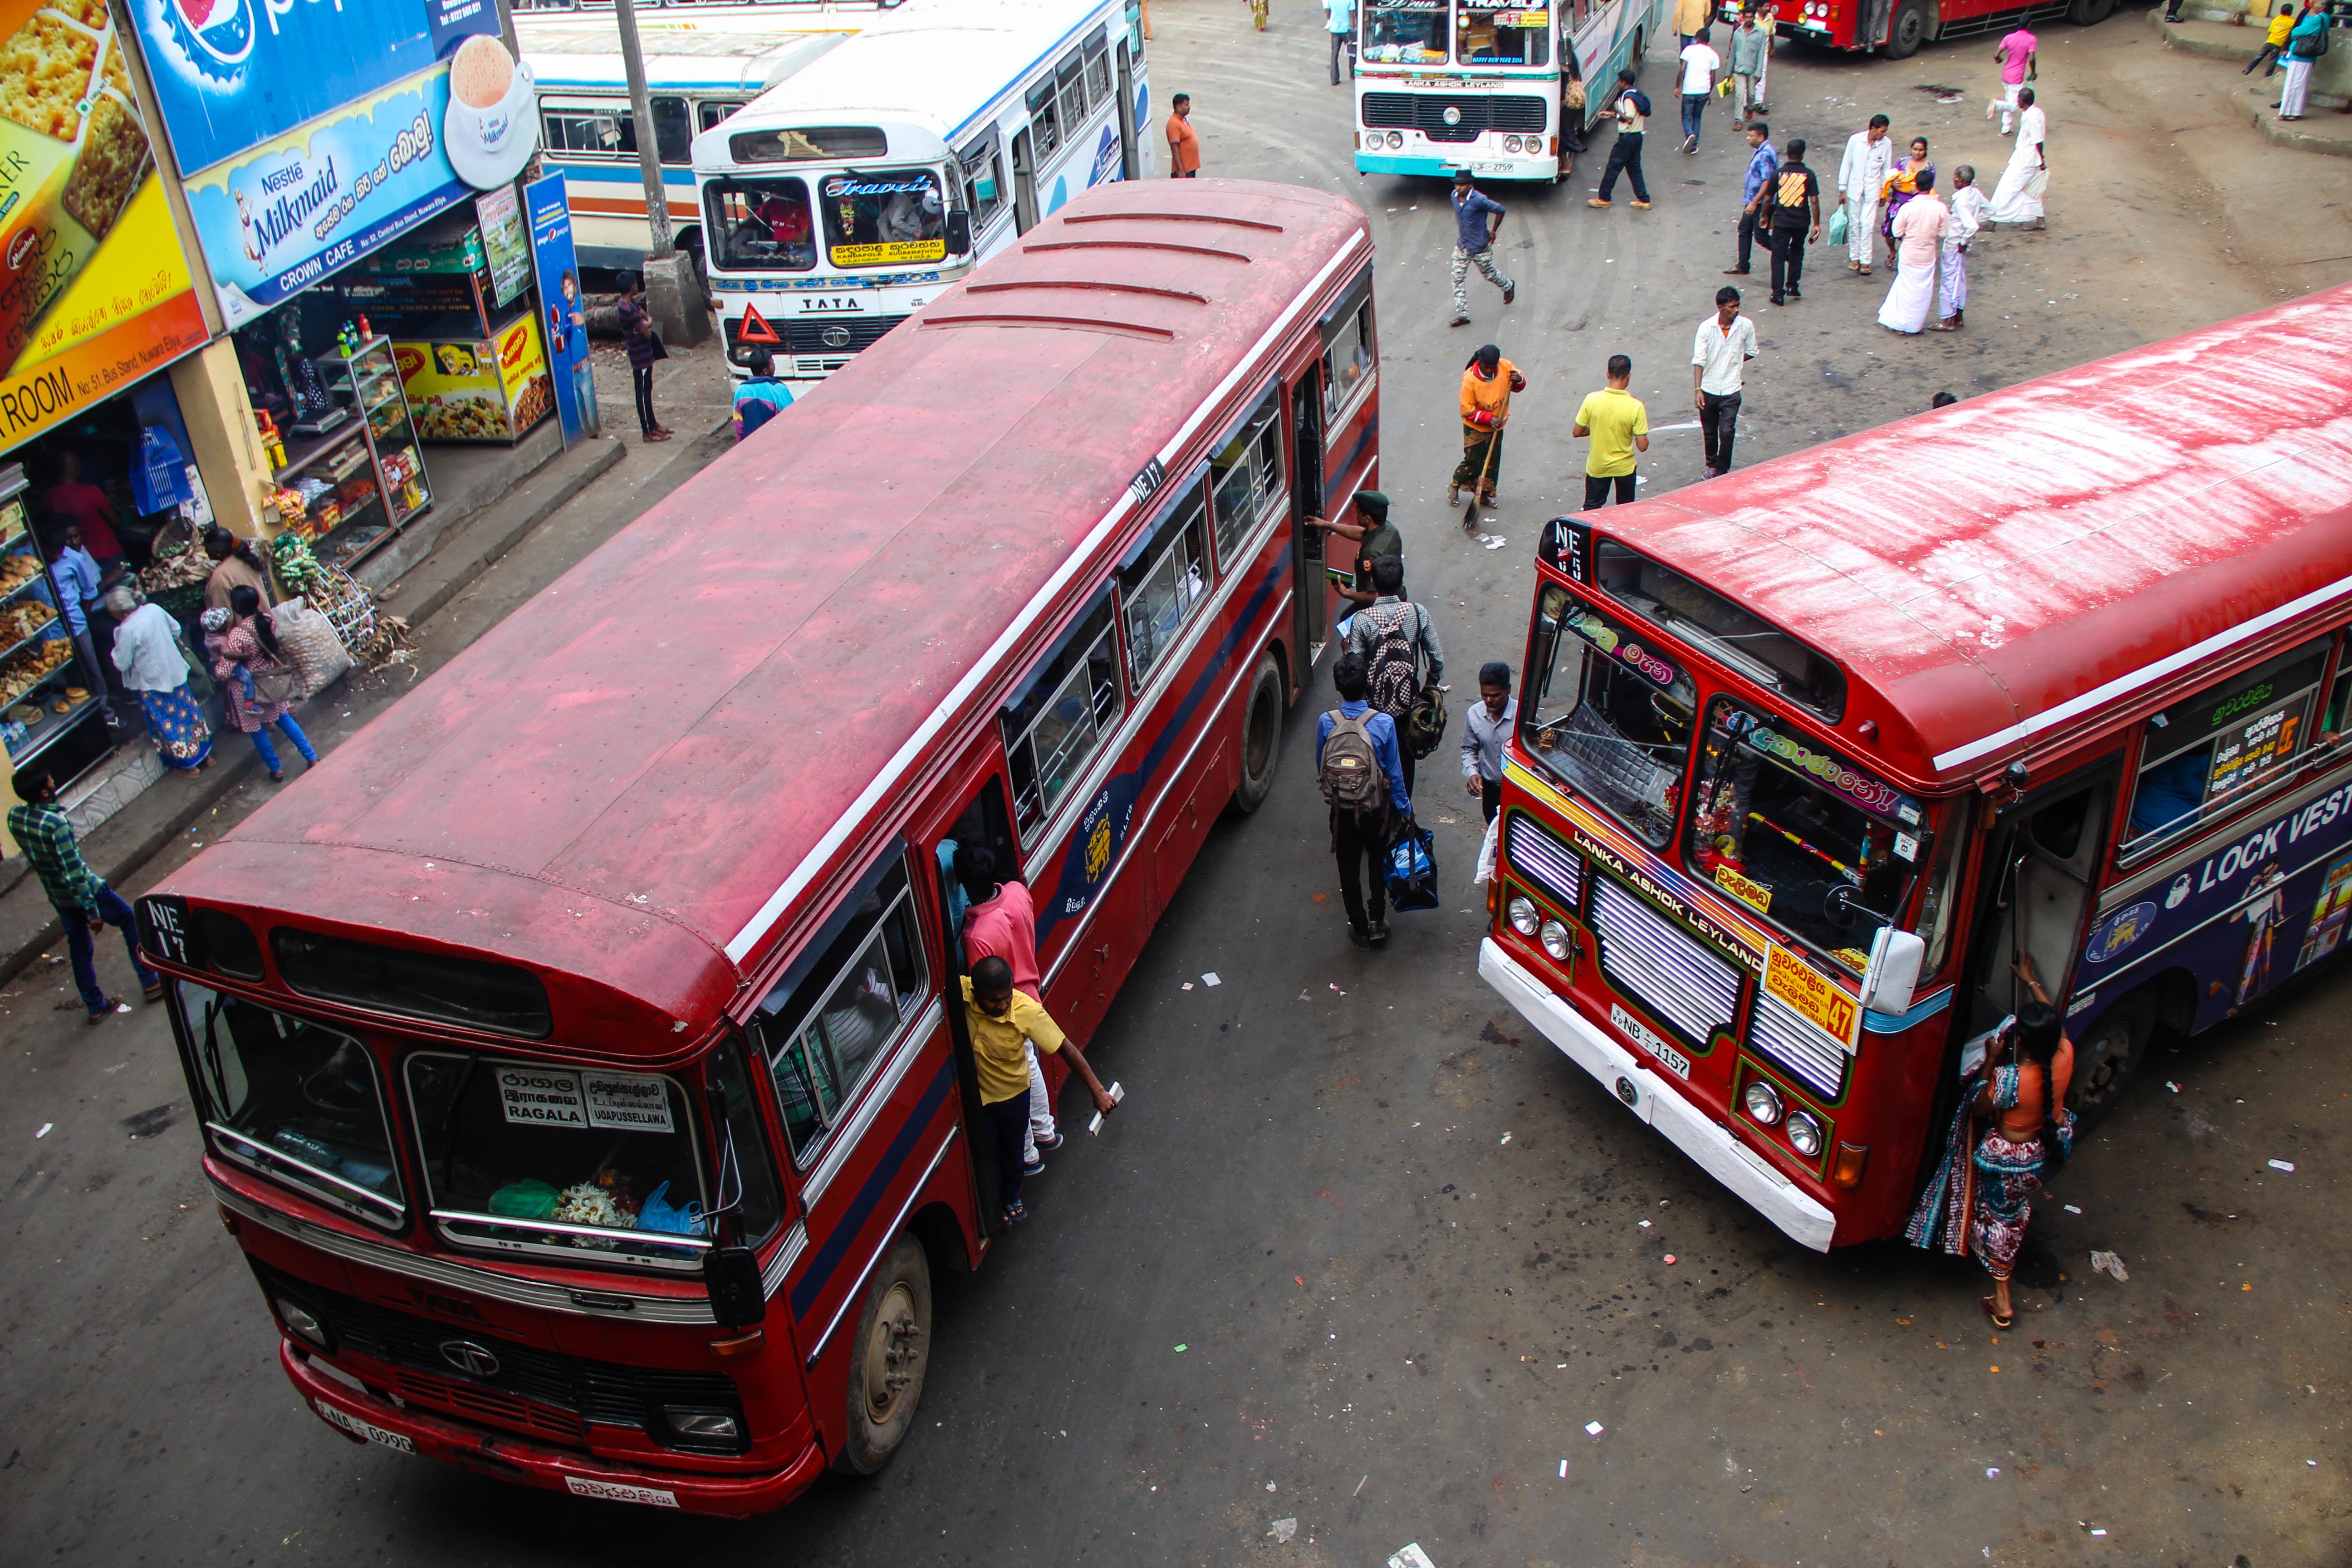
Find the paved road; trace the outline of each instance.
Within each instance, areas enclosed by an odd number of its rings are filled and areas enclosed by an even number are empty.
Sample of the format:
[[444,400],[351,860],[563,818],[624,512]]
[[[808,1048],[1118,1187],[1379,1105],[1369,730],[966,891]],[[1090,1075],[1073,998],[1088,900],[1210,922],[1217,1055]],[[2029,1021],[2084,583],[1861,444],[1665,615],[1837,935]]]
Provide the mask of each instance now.
[[[5,1253],[0,1314],[0,1557],[23,1563],[551,1563],[1375,1564],[1413,1540],[1443,1568],[1471,1564],[2320,1563],[2347,1557],[2345,1138],[2352,1095],[2339,972],[2196,1042],[2158,1048],[2145,1089],[2079,1155],[2035,1231],[2020,1330],[1995,1337],[1975,1310],[1976,1279],[1895,1247],[1822,1258],[1796,1250],[1627,1116],[1478,983],[1466,888],[1475,814],[1429,792],[1457,906],[1402,920],[1389,954],[1348,947],[1306,766],[1314,700],[1292,716],[1284,783],[1257,818],[1220,827],[1095,1046],[1132,1100],[1100,1143],[1076,1142],[1031,1189],[1033,1218],[978,1278],[942,1285],[934,1365],[914,1438],[880,1479],[824,1484],[789,1513],[735,1527],[520,1491],[336,1439],[300,1407],[273,1366],[273,1331],[200,1183],[184,1088],[155,1015],[84,1030],[56,968],[0,994]],[[1608,353],[1630,352],[1657,424],[1680,423],[1688,336],[1721,279],[1739,161],[1719,115],[1698,157],[1653,153],[1655,212],[1589,214],[1583,180],[1517,198],[1502,242],[1522,293],[1507,313],[1475,282],[1474,329],[1444,329],[1442,192],[1348,170],[1345,91],[1325,88],[1315,15],[1289,0],[1260,37],[1239,5],[1161,4],[1156,94],[1192,90],[1211,171],[1304,180],[1357,192],[1375,215],[1385,344],[1386,479],[1458,669],[1520,647],[1532,528],[1581,467],[1566,426]],[[2204,113],[2129,16],[2086,34],[2056,29],[2042,68],[2080,107],[2056,141],[2075,170],[2050,233],[1986,245],[1967,336],[1895,342],[1872,324],[1877,289],[1823,271],[1803,307],[1768,313],[1741,462],[2222,315],[2322,281],[2352,174],[2328,160],[2251,164],[2221,142],[2171,148],[2139,108]],[[1789,57],[1775,68],[1777,127],[1834,147],[1875,100],[1988,171],[2003,154],[1976,115],[1990,68],[1973,41],[1897,65]],[[1440,511],[1457,367],[1488,336],[1529,368],[1493,553],[1463,541]],[[552,533],[482,583],[466,614],[494,616],[601,535],[601,524]],[[1696,433],[1661,433],[1644,473],[1659,490],[1696,478]],[[2126,1256],[2129,1283],[2084,1275],[2092,1247]]]

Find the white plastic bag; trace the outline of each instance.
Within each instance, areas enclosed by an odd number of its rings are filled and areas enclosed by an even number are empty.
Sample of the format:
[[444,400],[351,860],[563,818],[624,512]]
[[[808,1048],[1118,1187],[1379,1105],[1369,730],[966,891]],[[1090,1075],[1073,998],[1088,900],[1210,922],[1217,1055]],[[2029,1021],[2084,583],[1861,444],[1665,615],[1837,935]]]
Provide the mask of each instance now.
[[301,679],[301,696],[307,698],[319,692],[352,668],[353,658],[325,616],[309,606],[303,598],[298,596],[275,606],[270,613],[273,628]]

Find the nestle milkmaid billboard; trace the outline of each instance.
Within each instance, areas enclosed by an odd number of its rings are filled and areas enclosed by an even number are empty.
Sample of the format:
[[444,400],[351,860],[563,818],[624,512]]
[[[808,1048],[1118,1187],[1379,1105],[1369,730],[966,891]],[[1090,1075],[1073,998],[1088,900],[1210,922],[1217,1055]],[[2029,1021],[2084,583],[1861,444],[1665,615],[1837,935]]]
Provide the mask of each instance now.
[[494,0],[129,0],[215,289],[228,324],[240,325],[472,194],[511,180],[538,142],[530,73],[499,42]]

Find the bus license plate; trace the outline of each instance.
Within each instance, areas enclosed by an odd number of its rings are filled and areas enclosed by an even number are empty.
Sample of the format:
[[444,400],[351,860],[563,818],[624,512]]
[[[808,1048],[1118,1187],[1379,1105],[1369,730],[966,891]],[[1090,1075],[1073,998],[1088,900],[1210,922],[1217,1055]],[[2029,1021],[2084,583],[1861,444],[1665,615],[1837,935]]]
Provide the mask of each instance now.
[[407,1436],[390,1431],[342,1410],[323,1399],[318,1399],[313,1402],[321,1416],[332,1425],[358,1437],[407,1454],[415,1454],[414,1443]]
[[1513,166],[1509,163],[1496,161],[1492,162],[1481,161],[1472,163],[1472,170],[1475,174],[1495,176],[1507,176],[1511,174]]
[[1611,1021],[1619,1030],[1686,1081],[1690,1079],[1690,1063],[1685,1056],[1619,1005],[1612,1004]]

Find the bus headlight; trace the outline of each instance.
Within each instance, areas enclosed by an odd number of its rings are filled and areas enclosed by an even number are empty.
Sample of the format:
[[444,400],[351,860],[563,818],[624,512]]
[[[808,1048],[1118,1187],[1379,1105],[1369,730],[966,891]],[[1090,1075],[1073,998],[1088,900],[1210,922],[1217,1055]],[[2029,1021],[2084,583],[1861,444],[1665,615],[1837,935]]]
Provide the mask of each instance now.
[[667,1426],[675,1436],[691,1441],[733,1443],[740,1440],[740,1426],[737,1416],[730,1412],[696,1407],[664,1406],[663,1414]]
[[1505,137],[1503,145],[1506,152],[1516,153],[1520,151],[1520,140],[1517,135]]
[[281,1297],[273,1298],[280,1321],[289,1332],[320,1351],[330,1351],[331,1347],[328,1334],[323,1326],[310,1311]]
[[1744,1107],[1752,1120],[1764,1126],[1777,1125],[1781,1120],[1784,1109],[1781,1097],[1776,1087],[1767,1079],[1752,1079],[1745,1089],[1742,1098]]
[[1540,918],[1535,905],[1523,894],[1512,898],[1507,907],[1507,917],[1512,929],[1523,937],[1535,938],[1540,923]]
[[1818,1119],[1806,1110],[1800,1110],[1790,1113],[1788,1117],[1784,1131],[1791,1145],[1799,1153],[1810,1159],[1818,1157],[1824,1144],[1824,1131]]
[[1388,135],[1388,145],[1392,149],[1401,149],[1404,144],[1404,137],[1402,132],[1391,132]]
[[1563,923],[1556,920],[1546,920],[1540,929],[1540,943],[1548,954],[1556,962],[1564,963],[1568,962],[1573,950],[1570,932]]

